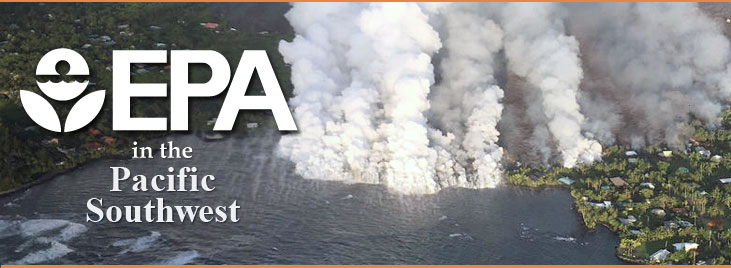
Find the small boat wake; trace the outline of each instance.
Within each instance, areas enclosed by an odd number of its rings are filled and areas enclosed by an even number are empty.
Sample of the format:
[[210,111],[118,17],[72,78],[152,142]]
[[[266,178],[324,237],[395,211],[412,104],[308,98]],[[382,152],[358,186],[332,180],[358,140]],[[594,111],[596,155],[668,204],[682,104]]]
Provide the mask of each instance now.
[[519,230],[519,237],[524,240],[532,242],[554,242],[574,244],[583,246],[588,244],[588,242],[583,242],[572,236],[569,236],[547,231],[543,231],[538,228],[534,228],[521,223]]

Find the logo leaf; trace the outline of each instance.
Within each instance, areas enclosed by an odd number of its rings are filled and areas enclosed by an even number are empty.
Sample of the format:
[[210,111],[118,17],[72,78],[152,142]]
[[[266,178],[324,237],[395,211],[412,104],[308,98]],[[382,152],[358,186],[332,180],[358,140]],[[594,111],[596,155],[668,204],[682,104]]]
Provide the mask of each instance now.
[[56,132],[61,132],[61,123],[52,105],[39,95],[30,91],[20,90],[21,103],[29,117],[40,126],[48,130]]
[[79,129],[90,123],[99,113],[104,103],[105,95],[105,90],[98,90],[87,95],[80,99],[71,109],[66,120],[64,131],[67,132],[71,132]]

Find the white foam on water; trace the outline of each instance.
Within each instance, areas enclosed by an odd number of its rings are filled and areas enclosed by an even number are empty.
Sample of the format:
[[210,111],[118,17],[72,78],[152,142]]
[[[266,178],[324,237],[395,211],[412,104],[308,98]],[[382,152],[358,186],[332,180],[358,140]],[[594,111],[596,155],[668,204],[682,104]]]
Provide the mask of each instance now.
[[4,231],[12,225],[12,223],[8,221],[4,220],[0,220],[0,232],[2,232]]
[[81,224],[71,222],[66,220],[50,219],[37,219],[33,220],[0,220],[0,238],[15,236],[19,236],[23,238],[20,244],[15,246],[14,253],[26,254],[22,259],[13,262],[17,264],[32,264],[48,262],[61,257],[73,251],[66,244],[62,243],[72,240],[87,231],[87,227]]
[[554,237],[555,240],[569,242],[576,242],[576,238],[572,237],[567,237],[558,236]]
[[63,227],[68,226],[70,222],[63,220],[56,220],[41,219],[37,220],[30,220],[20,223],[20,234],[25,237],[35,236],[42,233],[52,230],[59,229]]
[[160,232],[152,231],[150,235],[132,239],[128,239],[116,241],[111,246],[118,247],[127,247],[118,254],[124,254],[130,252],[140,252],[149,249],[161,236]]
[[74,252],[65,245],[59,242],[52,242],[50,247],[46,249],[33,252],[28,254],[20,260],[14,263],[19,265],[28,264],[35,264],[47,262],[64,256],[69,253]]
[[191,251],[187,251],[180,253],[174,257],[170,259],[156,263],[154,264],[157,265],[181,265],[190,263],[192,261],[200,256],[198,252],[194,250],[189,250]]

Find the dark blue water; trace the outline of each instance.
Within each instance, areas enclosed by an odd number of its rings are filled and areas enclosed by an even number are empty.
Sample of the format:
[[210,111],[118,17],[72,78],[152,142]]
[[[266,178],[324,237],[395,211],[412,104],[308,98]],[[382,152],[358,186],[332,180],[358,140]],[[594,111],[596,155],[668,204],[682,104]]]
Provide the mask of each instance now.
[[[464,264],[618,264],[613,252],[618,239],[604,228],[592,233],[587,232],[570,206],[572,199],[566,190],[552,189],[537,191],[509,187],[481,190],[451,189],[429,196],[399,196],[378,185],[350,185],[334,182],[303,180],[294,174],[292,163],[274,156],[277,137],[261,136],[205,142],[192,135],[175,137],[176,145],[194,147],[193,159],[116,160],[99,161],[25,191],[0,199],[0,263],[117,264]],[[162,197],[171,205],[227,205],[236,199],[241,207],[241,221],[237,223],[144,223],[86,223],[86,201],[93,197],[102,197],[106,205],[142,205],[157,197]],[[214,174],[216,190],[210,193],[155,193],[109,192],[111,185],[111,166],[126,166],[136,174],[154,175],[164,173],[167,167],[198,166],[200,174]]]

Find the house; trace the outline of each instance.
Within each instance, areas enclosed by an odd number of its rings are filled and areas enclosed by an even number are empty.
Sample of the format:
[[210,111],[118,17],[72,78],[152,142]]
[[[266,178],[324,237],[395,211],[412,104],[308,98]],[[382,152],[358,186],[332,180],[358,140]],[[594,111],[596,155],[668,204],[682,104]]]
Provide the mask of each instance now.
[[721,181],[720,182],[724,184],[729,183],[731,183],[731,178],[723,178],[719,180]]
[[59,143],[59,139],[57,138],[53,138],[48,140],[43,141],[44,144],[49,145],[58,145]]
[[[575,183],[575,181],[567,177],[561,177],[563,178],[559,178],[559,180],[560,182],[565,184],[567,185],[571,185]],[[248,128],[248,123],[247,126]]]
[[657,216],[663,217],[667,214],[666,213],[663,209],[659,208],[655,208],[650,211],[651,213]]
[[653,184],[649,182],[643,182],[639,185],[650,188],[651,189],[655,189],[655,188],[654,184]]
[[687,213],[687,209],[685,208],[674,208],[672,209],[674,213],[679,214],[683,214]]
[[710,151],[705,148],[701,146],[699,146],[694,148],[695,152],[701,154],[702,157],[706,158],[710,157],[711,153]]
[[689,227],[693,227],[694,225],[691,223],[687,221],[681,220],[682,221],[678,221],[678,225],[681,227],[685,228]]
[[599,208],[606,209],[613,207],[612,206],[611,201],[603,201],[602,203],[590,202],[587,203],[592,206]]
[[637,156],[637,152],[633,151],[626,151],[625,154],[627,156]]
[[635,222],[638,220],[632,215],[630,215],[626,218],[618,218],[618,219],[623,225],[630,226]]
[[618,218],[619,222],[623,225],[627,226],[631,226],[633,223],[628,219],[622,218]]
[[662,262],[671,254],[668,250],[664,249],[661,249],[650,255],[650,262]]
[[699,245],[700,244],[695,243],[691,243],[685,242],[683,243],[674,243],[673,245],[676,251],[685,250],[683,251],[689,252],[689,251],[698,249]]
[[620,201],[616,203],[618,204],[617,205],[621,206],[632,207],[638,204],[636,202],[626,201]]
[[93,136],[97,136],[101,134],[101,131],[97,129],[93,128],[89,128],[88,133]]
[[673,221],[665,221],[664,223],[664,227],[670,229],[675,229],[679,228],[678,224]]
[[106,136],[102,137],[101,140],[105,143],[109,145],[114,144],[116,141],[116,139],[112,137]]
[[724,225],[722,220],[721,220],[715,219],[717,220],[712,220],[707,223],[707,226],[713,228],[722,228],[723,226]]
[[628,186],[628,183],[621,178],[619,177],[614,177],[609,179],[616,187],[620,188],[626,186]]
[[206,22],[204,23],[200,23],[200,25],[206,28],[211,29],[215,29],[219,27],[219,24],[217,23],[210,22]]

